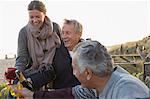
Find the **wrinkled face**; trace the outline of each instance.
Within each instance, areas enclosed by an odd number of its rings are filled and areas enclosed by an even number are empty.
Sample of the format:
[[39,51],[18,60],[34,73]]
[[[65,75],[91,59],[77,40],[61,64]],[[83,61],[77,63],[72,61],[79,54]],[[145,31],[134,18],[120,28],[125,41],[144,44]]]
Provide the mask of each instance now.
[[89,86],[88,83],[89,83],[86,78],[87,78],[87,76],[85,72],[86,71],[80,72],[80,68],[78,67],[76,58],[73,58],[72,62],[73,72],[73,73],[77,78],[83,87],[88,87]]
[[34,26],[40,28],[42,25],[44,21],[45,15],[44,13],[37,10],[29,10],[29,22]]
[[64,24],[62,30],[62,34],[61,35],[65,45],[66,48],[67,46],[67,49],[71,51],[72,49],[73,51],[73,48],[77,45],[79,41],[81,36],[80,33],[78,33],[75,31],[74,24]]

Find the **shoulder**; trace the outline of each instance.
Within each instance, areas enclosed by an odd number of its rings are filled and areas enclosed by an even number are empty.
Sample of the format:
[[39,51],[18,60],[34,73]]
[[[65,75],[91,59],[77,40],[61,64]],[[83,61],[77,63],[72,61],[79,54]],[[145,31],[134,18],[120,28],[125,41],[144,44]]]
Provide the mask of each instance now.
[[60,32],[61,34],[61,29],[59,25],[55,22],[52,22],[53,26],[53,31],[57,33],[57,34],[61,39]]
[[21,28],[19,32],[19,36],[25,36],[25,38],[27,34],[26,27],[25,25],[23,28]]
[[52,22],[53,26],[53,30],[57,32],[59,31],[60,33],[60,29],[61,30],[59,25],[55,22]]
[[20,30],[21,34],[22,32],[26,32],[26,26],[25,26],[21,28]]
[[56,54],[58,53],[64,56],[69,56],[70,57],[69,51],[68,51],[63,42],[62,40],[61,43],[61,44],[59,48],[58,49],[57,47]]
[[56,22],[52,22],[53,25],[57,27],[59,27],[59,26]]
[[121,98],[122,97],[126,96],[126,99],[129,98],[144,98],[149,96],[149,91],[150,91],[143,82],[136,78],[131,76],[126,77],[128,76],[124,77],[122,77],[116,84],[115,89],[114,87],[114,92],[116,96]]
[[26,41],[27,37],[27,33],[25,25],[24,27],[20,29],[18,37],[18,42],[22,41]]

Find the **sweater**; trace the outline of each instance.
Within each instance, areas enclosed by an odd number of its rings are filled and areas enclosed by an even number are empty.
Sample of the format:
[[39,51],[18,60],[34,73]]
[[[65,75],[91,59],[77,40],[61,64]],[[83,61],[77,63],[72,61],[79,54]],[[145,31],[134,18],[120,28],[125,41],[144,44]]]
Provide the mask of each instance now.
[[111,76],[106,85],[102,91],[99,95],[96,94],[96,90],[95,89],[91,89],[83,88],[83,87],[79,85],[74,87],[73,90],[74,96],[75,94],[75,99],[91,99],[92,96],[92,99],[149,99],[150,97],[150,89],[141,81],[135,77],[134,77],[131,75],[125,70],[119,66],[117,66],[115,71],[111,74]]

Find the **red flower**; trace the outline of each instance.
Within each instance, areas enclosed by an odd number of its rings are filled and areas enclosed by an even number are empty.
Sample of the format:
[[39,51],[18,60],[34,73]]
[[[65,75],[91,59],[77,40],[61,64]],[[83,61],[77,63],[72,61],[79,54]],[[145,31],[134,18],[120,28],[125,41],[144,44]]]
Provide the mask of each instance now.
[[16,68],[10,67],[11,68],[7,68],[5,72],[5,76],[6,80],[8,80],[11,85],[11,80],[15,80],[16,78],[16,73],[15,75]]

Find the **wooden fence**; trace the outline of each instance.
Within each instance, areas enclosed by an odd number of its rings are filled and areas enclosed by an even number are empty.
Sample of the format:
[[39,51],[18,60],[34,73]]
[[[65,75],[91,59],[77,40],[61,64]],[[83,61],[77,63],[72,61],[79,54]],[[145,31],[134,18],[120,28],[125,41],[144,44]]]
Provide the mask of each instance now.
[[143,77],[144,82],[146,78],[148,76],[150,76],[150,61],[148,61],[142,58],[141,57],[139,54],[122,54],[120,55],[111,55],[114,63],[116,65],[129,65],[134,66],[141,65],[142,67]]

